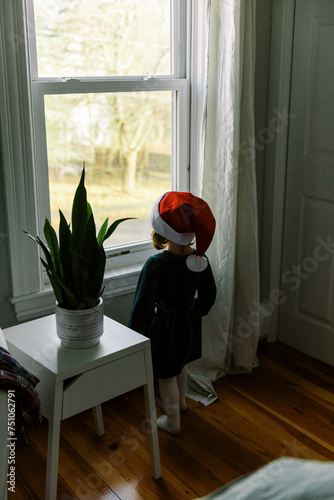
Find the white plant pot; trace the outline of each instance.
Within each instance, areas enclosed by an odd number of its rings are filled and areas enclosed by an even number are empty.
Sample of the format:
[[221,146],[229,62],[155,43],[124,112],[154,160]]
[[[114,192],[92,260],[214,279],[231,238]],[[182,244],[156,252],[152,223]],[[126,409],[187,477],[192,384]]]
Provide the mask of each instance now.
[[59,307],[56,303],[55,313],[56,317],[56,331],[58,336],[61,340],[62,345],[69,348],[78,349],[83,349],[91,347],[99,343],[104,330],[103,315],[104,311],[103,300],[101,297],[99,302],[94,308],[79,310],[70,310]]

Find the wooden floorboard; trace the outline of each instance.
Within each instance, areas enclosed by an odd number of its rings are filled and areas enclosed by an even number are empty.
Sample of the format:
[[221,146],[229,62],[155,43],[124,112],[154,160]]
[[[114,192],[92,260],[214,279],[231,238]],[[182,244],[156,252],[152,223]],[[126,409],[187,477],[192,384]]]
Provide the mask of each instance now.
[[[219,400],[207,407],[188,399],[188,409],[182,415],[182,427],[179,435],[173,437],[159,430],[159,436],[162,470],[162,478],[156,481],[151,476],[150,459],[142,389],[136,390],[103,404],[103,412],[106,428],[105,436],[99,437],[95,434],[92,410],[87,411],[63,421],[61,427],[58,491],[58,500],[80,499],[162,500],[193,499],[203,496],[226,483],[279,457],[287,456],[328,461],[334,461],[334,368],[278,343],[262,345],[258,353],[259,365],[250,375],[228,375],[213,384]],[[26,431],[29,447],[16,449],[16,492],[9,494],[9,500],[44,500],[47,440],[47,420],[41,426]]]

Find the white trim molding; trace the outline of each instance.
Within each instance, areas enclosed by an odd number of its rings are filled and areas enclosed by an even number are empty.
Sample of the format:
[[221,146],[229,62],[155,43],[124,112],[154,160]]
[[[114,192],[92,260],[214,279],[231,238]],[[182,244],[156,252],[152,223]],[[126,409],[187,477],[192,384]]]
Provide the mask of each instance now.
[[[25,321],[41,317],[49,314],[53,314],[55,310],[55,299],[54,292],[49,284],[42,291],[19,297],[9,299],[12,304],[18,321]],[[103,299],[105,304],[113,298],[134,293],[135,291],[138,279],[143,263],[140,263],[129,266],[120,267],[106,274],[104,282],[104,288]]]
[[22,3],[18,1],[3,0],[0,5],[0,113],[4,169],[4,179],[7,213],[7,224],[9,236],[9,245],[12,265],[11,270],[13,295],[23,295],[40,291],[42,284],[42,272],[39,263],[39,250],[29,242],[22,230],[37,231],[38,223],[37,208],[35,202],[35,174],[33,170],[30,134],[29,114],[21,112],[24,106],[29,106],[29,99],[26,81],[22,77],[20,69],[25,66],[24,37],[24,27],[18,21],[22,16]]
[[189,77],[191,83],[190,94],[190,121],[191,125],[190,132],[190,192],[201,197],[204,155],[202,135],[203,133],[204,106],[206,87],[208,36],[208,25],[210,0],[191,0],[191,12],[189,9],[189,16],[191,16],[191,31],[188,36],[191,49],[189,53],[188,69]]

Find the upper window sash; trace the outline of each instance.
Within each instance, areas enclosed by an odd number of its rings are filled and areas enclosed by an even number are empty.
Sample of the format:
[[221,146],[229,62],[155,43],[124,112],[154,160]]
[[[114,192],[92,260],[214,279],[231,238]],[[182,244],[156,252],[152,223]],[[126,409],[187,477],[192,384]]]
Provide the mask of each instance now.
[[[191,10],[191,0],[170,0],[171,16],[171,34],[170,38],[171,44],[171,74],[162,76],[166,78],[170,77],[175,78],[186,78],[187,74],[187,46],[190,31],[188,28],[190,19],[189,14]],[[37,54],[36,33],[35,26],[34,5],[33,0],[20,0],[23,4],[23,13],[25,21],[25,26],[24,26],[27,43],[27,56],[29,60],[30,75],[31,81],[40,78],[38,74]],[[113,79],[123,79],[122,75],[107,77],[87,77],[88,80]],[[59,75],[59,77],[54,79],[60,80],[65,77],[71,78],[71,75]],[[138,79],[145,75],[133,76]],[[81,79],[85,79],[83,74]]]

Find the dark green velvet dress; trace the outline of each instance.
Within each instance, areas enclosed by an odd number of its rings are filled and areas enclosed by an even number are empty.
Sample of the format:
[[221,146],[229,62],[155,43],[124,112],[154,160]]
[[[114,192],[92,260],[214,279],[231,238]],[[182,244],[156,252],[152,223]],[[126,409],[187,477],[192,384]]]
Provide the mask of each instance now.
[[186,256],[180,256],[165,250],[149,258],[143,268],[138,281],[129,323],[130,328],[150,338],[151,342],[153,369],[155,377],[163,379],[178,375],[186,364],[201,357],[202,339],[202,316],[207,314],[213,305],[216,297],[216,287],[210,264],[201,272],[191,272],[186,265]]

